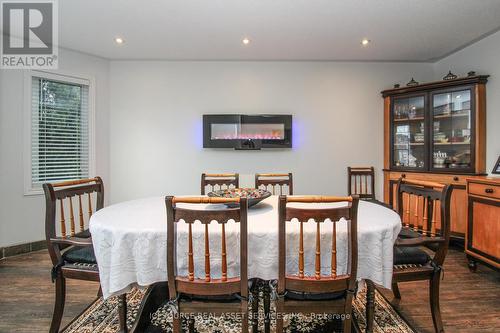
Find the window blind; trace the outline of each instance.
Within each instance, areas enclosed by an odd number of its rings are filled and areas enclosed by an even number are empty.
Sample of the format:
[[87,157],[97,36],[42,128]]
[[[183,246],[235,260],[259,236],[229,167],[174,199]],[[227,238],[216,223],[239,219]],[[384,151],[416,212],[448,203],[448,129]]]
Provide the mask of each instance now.
[[84,178],[89,177],[89,117],[88,102],[89,86],[67,82],[57,81],[39,77],[33,77],[32,81],[31,158],[31,178],[33,188],[39,187],[41,183]]

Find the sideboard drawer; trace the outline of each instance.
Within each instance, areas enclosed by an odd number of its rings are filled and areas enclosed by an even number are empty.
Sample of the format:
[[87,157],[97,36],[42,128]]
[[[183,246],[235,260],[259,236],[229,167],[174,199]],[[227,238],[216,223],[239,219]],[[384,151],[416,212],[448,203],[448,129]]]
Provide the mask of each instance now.
[[500,201],[500,186],[499,186],[492,184],[486,184],[470,182],[468,185],[468,189],[470,194],[495,199],[499,199]]
[[464,175],[437,174],[424,173],[404,172],[395,172],[391,171],[389,178],[392,180],[396,180],[400,178],[400,177],[404,179],[411,180],[418,180],[436,182],[444,184],[452,184],[461,186],[465,187],[468,176]]

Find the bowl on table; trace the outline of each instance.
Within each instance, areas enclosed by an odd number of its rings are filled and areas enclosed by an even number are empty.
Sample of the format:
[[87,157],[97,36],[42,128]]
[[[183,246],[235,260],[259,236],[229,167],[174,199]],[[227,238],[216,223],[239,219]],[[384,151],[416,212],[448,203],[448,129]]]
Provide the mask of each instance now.
[[[270,192],[262,189],[246,188],[233,188],[231,189],[227,189],[214,191],[208,193],[208,196],[213,197],[231,198],[238,197],[243,197],[247,198],[248,207],[254,206],[261,201],[271,196]],[[227,203],[226,206],[231,207],[236,207],[239,205],[236,203]]]

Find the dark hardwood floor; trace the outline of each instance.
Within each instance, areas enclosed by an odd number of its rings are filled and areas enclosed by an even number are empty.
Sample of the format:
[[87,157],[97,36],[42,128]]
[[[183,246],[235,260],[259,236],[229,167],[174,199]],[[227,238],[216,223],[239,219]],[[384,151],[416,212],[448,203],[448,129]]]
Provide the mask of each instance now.
[[[461,333],[500,332],[500,273],[478,263],[477,273],[471,273],[468,268],[467,261],[462,249],[452,247],[449,251],[445,261],[444,270],[444,278],[441,283],[440,302],[442,318],[446,332],[455,333]],[[379,289],[418,332],[434,332],[430,310],[427,282],[410,282],[398,284],[401,294],[401,300],[394,299],[391,290]]]
[[[451,333],[460,332],[468,333],[481,332],[500,332],[500,273],[479,264],[477,273],[469,273],[464,253],[457,249],[451,249],[445,264],[445,274],[441,290],[441,309],[446,331]],[[52,312],[54,287],[50,280],[50,260],[46,251],[39,251],[28,254],[0,260],[0,332],[47,332],[50,323]],[[398,304],[393,302],[403,315],[418,332],[433,332],[432,321],[428,301],[428,287],[426,282],[400,283],[402,299]],[[66,307],[63,322],[63,327],[75,316],[81,312],[95,298],[98,288],[98,284],[79,281],[69,281]],[[392,293],[387,290],[381,290],[391,301]]]
[[[48,332],[52,316],[54,300],[54,286],[51,282],[50,271],[52,265],[47,250],[43,250],[14,257],[7,258],[0,261],[0,332],[4,333],[11,332]],[[72,280],[67,280],[67,290],[65,310],[61,328],[66,326],[71,320],[85,309],[96,297],[99,287],[98,283]]]

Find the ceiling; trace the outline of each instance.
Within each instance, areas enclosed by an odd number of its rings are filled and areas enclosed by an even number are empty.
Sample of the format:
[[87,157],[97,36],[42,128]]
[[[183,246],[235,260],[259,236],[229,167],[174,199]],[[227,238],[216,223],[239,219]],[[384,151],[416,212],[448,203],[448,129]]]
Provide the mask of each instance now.
[[[500,0],[288,0],[152,0],[148,1],[118,0],[60,0],[59,5],[59,36],[61,46],[110,59],[220,60],[340,60],[363,61],[434,61],[491,33],[500,29]],[[118,46],[113,39],[118,36],[123,37],[126,43]],[[364,48],[360,43],[363,38],[371,39],[371,43]],[[252,41],[246,46],[240,41],[246,36]]]

